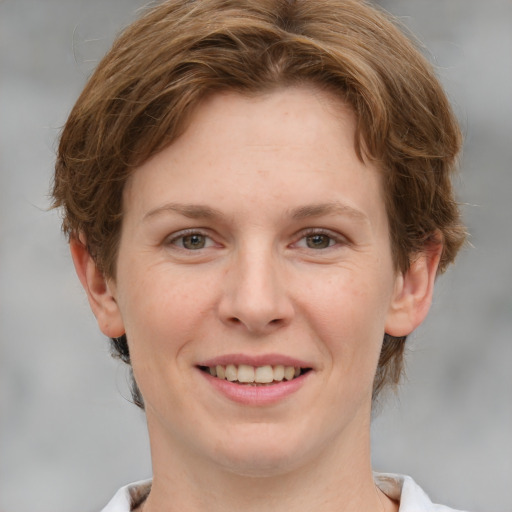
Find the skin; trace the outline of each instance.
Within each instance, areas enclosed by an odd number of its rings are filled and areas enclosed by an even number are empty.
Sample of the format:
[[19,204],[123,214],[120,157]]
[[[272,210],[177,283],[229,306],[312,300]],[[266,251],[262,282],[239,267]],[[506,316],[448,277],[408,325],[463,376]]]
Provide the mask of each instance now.
[[[407,273],[395,272],[379,170],[370,163],[359,161],[354,150],[355,118],[342,102],[323,92],[308,88],[288,88],[251,98],[225,92],[206,99],[196,111],[185,134],[134,172],[124,191],[124,217],[115,279],[105,279],[80,241],[72,241],[72,258],[102,332],[110,337],[127,334],[135,376],[145,400],[154,472],[153,489],[144,507],[145,512],[175,510],[315,510],[331,511],[397,510],[397,505],[374,487],[370,463],[370,421],[372,385],[384,332],[398,336],[407,335],[423,321],[430,305],[441,246],[431,247],[415,257]],[[231,354],[297,358],[312,369],[294,393],[268,405],[241,404],[220,393],[196,366],[212,358]]]

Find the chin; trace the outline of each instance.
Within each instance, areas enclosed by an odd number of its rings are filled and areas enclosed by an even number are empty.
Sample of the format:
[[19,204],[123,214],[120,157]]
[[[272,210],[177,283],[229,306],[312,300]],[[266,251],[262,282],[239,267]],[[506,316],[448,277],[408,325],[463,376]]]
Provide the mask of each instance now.
[[294,435],[288,430],[283,432],[268,425],[253,425],[242,434],[237,436],[233,431],[224,442],[216,444],[216,448],[214,457],[215,462],[226,470],[239,476],[256,477],[264,477],[277,476],[292,472],[308,462],[311,453],[315,452],[315,446],[309,446],[304,442],[307,437]]

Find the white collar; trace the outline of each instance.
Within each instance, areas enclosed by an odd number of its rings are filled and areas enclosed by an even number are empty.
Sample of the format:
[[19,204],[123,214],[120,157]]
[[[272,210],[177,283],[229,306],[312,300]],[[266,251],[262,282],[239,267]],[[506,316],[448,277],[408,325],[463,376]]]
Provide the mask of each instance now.
[[[433,504],[427,495],[415,482],[411,477],[405,475],[401,475],[385,473],[374,473],[374,479],[377,486],[390,498],[400,502],[399,512],[458,512],[445,506]],[[145,480],[128,485],[120,489],[101,512],[130,512],[132,497],[144,487],[150,484],[151,480]]]
[[433,504],[427,495],[415,481],[411,477],[404,475],[374,472],[374,479],[377,486],[389,497],[400,502],[399,512],[458,512],[443,505]]

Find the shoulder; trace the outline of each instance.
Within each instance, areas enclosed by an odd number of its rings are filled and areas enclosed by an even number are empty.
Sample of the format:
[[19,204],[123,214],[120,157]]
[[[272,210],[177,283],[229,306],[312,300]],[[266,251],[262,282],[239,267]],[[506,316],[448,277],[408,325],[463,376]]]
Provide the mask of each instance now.
[[464,512],[462,511],[457,511],[446,506],[432,503],[428,496],[414,480],[410,476],[385,473],[374,473],[375,484],[387,495],[391,498],[400,502],[399,512]]
[[149,493],[151,486],[151,480],[146,480],[127,485],[118,490],[117,492],[107,505],[103,508],[101,512],[130,512],[138,506],[145,498]]

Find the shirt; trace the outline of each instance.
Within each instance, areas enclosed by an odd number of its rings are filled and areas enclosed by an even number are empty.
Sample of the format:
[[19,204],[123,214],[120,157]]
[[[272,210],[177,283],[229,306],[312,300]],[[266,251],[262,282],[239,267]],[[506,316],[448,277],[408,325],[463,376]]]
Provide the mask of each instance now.
[[[433,504],[427,495],[410,476],[382,473],[374,473],[375,483],[386,495],[400,503],[399,512],[458,512],[453,509],[442,505]],[[102,512],[130,512],[132,500],[137,500],[137,496],[144,495],[150,484],[150,480],[139,482],[125,486],[118,491]]]

